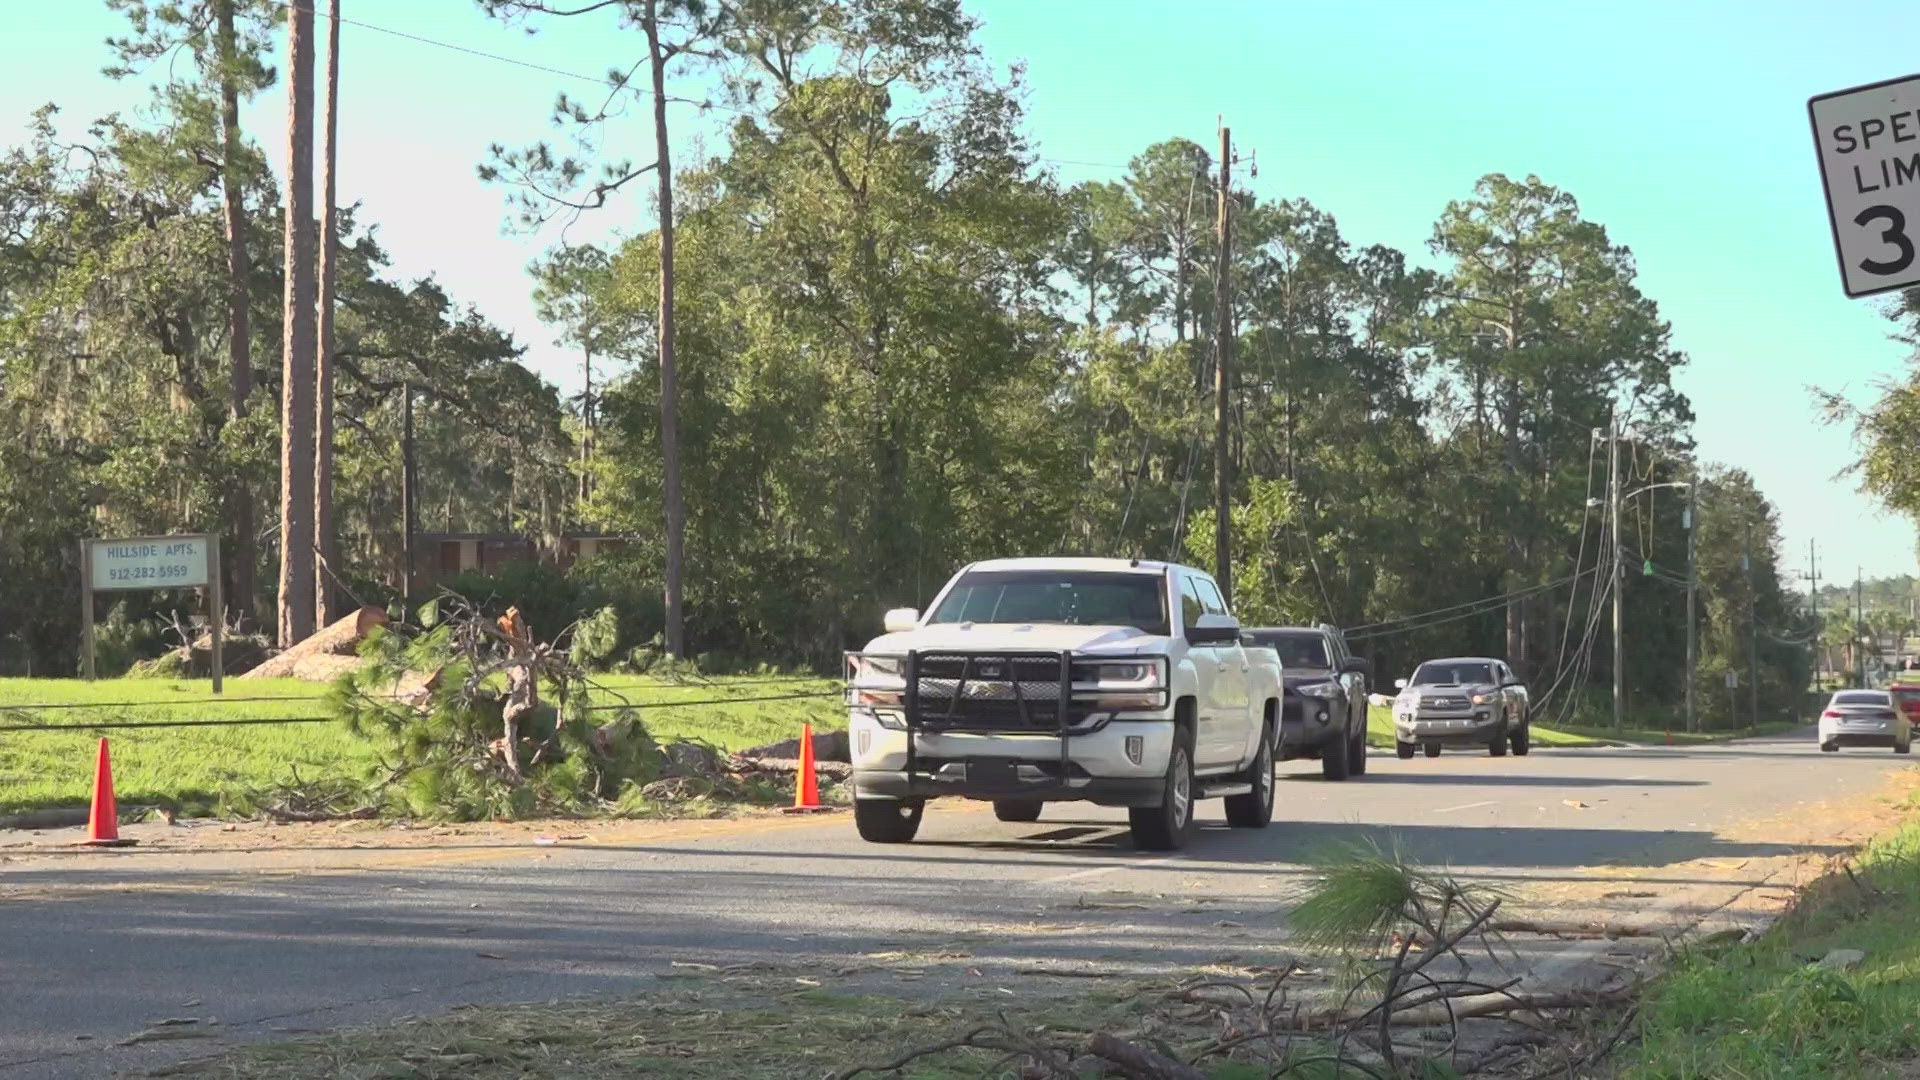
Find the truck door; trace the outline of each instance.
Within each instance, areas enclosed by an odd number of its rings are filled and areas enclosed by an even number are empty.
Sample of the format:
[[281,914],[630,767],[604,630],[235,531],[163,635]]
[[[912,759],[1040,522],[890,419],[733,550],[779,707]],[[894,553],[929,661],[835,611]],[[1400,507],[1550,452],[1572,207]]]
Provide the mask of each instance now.
[[[1217,765],[1223,751],[1221,682],[1223,678],[1222,662],[1218,646],[1188,642],[1188,656],[1196,675],[1196,689],[1194,761],[1197,768],[1205,769]],[[1194,628],[1205,610],[1195,579],[1185,574],[1178,574],[1183,628]]]
[[[1242,644],[1236,640],[1215,646],[1216,694],[1220,703],[1219,718],[1219,756],[1209,764],[1236,766],[1246,757],[1252,742],[1254,728],[1251,716],[1249,662]],[[1229,615],[1215,583],[1207,577],[1195,578],[1204,613],[1225,616]]]
[[1348,650],[1341,634],[1328,632],[1325,636],[1328,645],[1329,655],[1343,690],[1348,710],[1349,731],[1364,731],[1367,725],[1368,709],[1366,680],[1360,673],[1344,670],[1352,655]]

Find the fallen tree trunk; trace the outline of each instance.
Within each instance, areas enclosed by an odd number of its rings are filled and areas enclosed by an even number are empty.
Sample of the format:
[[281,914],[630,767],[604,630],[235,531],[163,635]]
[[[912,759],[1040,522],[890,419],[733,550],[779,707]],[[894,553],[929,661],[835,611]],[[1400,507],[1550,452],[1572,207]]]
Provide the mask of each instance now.
[[374,627],[387,625],[388,619],[384,610],[368,606],[338,621],[238,677],[242,679],[269,678],[301,678],[316,681],[329,680],[357,663],[357,646]]

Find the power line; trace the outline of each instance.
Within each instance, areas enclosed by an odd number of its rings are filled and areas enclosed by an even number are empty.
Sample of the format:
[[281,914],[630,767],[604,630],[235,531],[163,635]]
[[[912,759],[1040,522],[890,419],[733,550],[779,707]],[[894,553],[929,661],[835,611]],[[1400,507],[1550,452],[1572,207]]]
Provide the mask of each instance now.
[[[358,20],[342,17],[339,23],[446,50],[540,72],[593,83],[601,88],[610,85],[609,79],[511,57]],[[749,112],[716,103],[668,96],[666,100],[745,114]],[[286,10],[306,13],[315,11],[314,7],[285,0],[272,0],[276,5]],[[618,87],[639,96],[652,97],[651,89],[622,84]]]
[[1482,608],[1502,601],[1552,589],[1594,571],[1583,571],[1545,584],[1532,586],[1506,593],[1410,615],[1395,619],[1343,628],[1343,632],[1351,636],[1375,636],[1356,632],[1371,631],[1383,627],[1390,627],[1425,619],[1430,616],[1445,614],[1467,608]]
[[159,700],[124,702],[76,702],[20,704],[0,704],[0,714],[15,711],[36,711],[78,709],[202,707],[244,703],[286,702],[295,703],[324,700],[322,695],[301,695],[297,696],[276,696],[242,697],[167,701]]
[[[458,44],[359,20],[341,17],[341,24],[468,56],[593,84],[601,88],[613,87],[616,93],[623,91],[647,98],[654,96],[650,88],[632,85],[623,79],[617,83],[605,76],[596,76]],[[765,120],[770,119],[770,113],[721,103],[717,101],[666,95],[665,101]],[[1036,163],[1128,171],[1132,164],[1038,157]],[[286,0],[272,0],[276,5],[288,11],[313,12],[316,8]]]
[[[1483,615],[1493,611],[1506,600],[1539,593],[1554,589],[1595,572],[1588,570],[1555,581],[1475,602],[1478,606],[1473,610],[1465,611],[1442,618],[1413,623],[1419,616],[1412,616],[1397,622],[1413,624],[1361,633],[1347,633],[1348,640],[1362,640],[1414,632]],[[1396,626],[1387,622],[1377,626]]]

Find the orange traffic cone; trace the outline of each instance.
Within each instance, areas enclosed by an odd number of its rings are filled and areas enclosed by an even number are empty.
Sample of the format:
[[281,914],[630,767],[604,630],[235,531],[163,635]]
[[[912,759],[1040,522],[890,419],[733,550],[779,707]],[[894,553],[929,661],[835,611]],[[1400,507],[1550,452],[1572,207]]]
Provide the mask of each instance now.
[[822,806],[819,799],[811,725],[803,724],[803,732],[799,753],[799,762],[795,801],[792,807],[785,809],[787,813],[819,812],[830,808]]
[[111,770],[107,739],[103,737],[99,740],[96,763],[96,771],[89,822],[89,836],[83,843],[89,846],[130,846],[137,841],[119,837],[117,826],[117,812]]

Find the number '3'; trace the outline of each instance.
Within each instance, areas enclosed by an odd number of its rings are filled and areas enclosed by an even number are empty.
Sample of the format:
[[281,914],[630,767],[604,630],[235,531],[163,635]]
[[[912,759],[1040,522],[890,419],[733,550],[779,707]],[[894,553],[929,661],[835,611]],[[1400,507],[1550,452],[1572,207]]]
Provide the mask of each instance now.
[[1854,218],[1854,223],[1864,227],[1875,221],[1884,221],[1887,227],[1880,234],[1880,240],[1896,247],[1899,255],[1891,261],[1864,259],[1859,263],[1861,269],[1876,275],[1891,275],[1905,270],[1914,263],[1916,255],[1915,246],[1906,233],[1905,215],[1893,206],[1878,205],[1863,210]]

